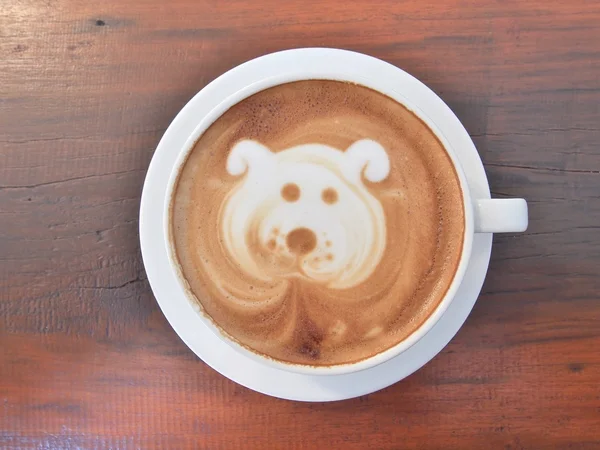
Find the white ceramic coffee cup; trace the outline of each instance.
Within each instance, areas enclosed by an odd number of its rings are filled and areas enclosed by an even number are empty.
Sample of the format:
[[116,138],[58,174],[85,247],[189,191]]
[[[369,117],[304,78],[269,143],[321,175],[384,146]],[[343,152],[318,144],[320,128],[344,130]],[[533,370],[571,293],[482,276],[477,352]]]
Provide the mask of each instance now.
[[[419,102],[409,101],[402,93],[394,79],[374,72],[360,70],[360,64],[372,58],[358,53],[335,49],[297,49],[286,51],[293,59],[293,53],[305,53],[301,59],[305,63],[293,65],[286,71],[274,66],[271,59],[263,57],[264,64],[260,64],[261,58],[253,61],[254,68],[261,73],[260,81],[252,83],[232,95],[224,96],[221,102],[206,115],[198,118],[198,124],[181,149],[169,180],[164,208],[166,245],[170,266],[178,281],[180,291],[173,295],[184,295],[197,306],[197,302],[190,297],[171,242],[170,205],[177,177],[189,153],[198,139],[211,124],[236,103],[260,91],[277,85],[300,80],[323,79],[343,81],[359,84],[380,92],[403,104],[425,122],[443,144],[455,167],[462,191],[465,222],[462,253],[455,275],[444,297],[434,311],[418,329],[405,339],[391,348],[359,362],[323,367],[280,362],[253,352],[239,344],[213,323],[209,317],[198,310],[198,325],[207,327],[221,339],[238,351],[241,357],[249,357],[263,364],[283,370],[312,375],[335,375],[361,371],[382,363],[404,352],[428,333],[444,313],[452,301],[463,279],[471,253],[474,233],[522,232],[526,230],[528,222],[527,204],[524,199],[472,199],[465,175],[455,152],[434,121],[427,115],[427,111],[444,104],[431,90]],[[306,52],[312,52],[320,57],[313,64],[307,63]],[[457,121],[456,117],[447,118],[442,114],[436,114],[439,120]],[[399,78],[408,76],[405,72],[396,68]],[[447,107],[443,111],[451,114]]]

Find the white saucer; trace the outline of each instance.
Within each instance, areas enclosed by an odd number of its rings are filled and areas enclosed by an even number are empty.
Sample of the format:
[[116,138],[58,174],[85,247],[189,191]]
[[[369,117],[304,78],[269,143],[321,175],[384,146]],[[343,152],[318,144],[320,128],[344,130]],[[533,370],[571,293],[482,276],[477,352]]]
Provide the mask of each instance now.
[[[304,401],[331,401],[351,398],[374,392],[399,381],[419,369],[443,349],[463,324],[475,303],[484,281],[491,254],[492,234],[475,234],[471,257],[462,285],[446,312],[428,334],[407,350],[395,358],[373,368],[352,374],[311,376],[298,374],[264,366],[242,355],[220,339],[197,319],[197,313],[186,298],[179,298],[173,295],[177,281],[170,268],[166,250],[163,223],[165,194],[171,172],[179,153],[201,119],[226,97],[253,83],[270,76],[283,74],[295,67],[328,68],[330,49],[297,49],[271,54],[248,62],[231,70],[212,82],[200,92],[180,111],[163,136],[152,159],[146,178],[141,201],[140,220],[140,235],[142,255],[149,282],[163,312],[173,328],[190,349],[211,367],[228,378],[250,389],[279,398]],[[392,65],[368,56],[347,52],[355,70],[360,70],[367,78],[371,72],[397,80],[398,91],[423,111],[437,125],[439,130],[450,143],[458,156],[467,178],[472,198],[490,198],[489,186],[481,160],[467,132],[451,110],[428,88],[416,79]],[[356,60],[362,60],[357,69]]]

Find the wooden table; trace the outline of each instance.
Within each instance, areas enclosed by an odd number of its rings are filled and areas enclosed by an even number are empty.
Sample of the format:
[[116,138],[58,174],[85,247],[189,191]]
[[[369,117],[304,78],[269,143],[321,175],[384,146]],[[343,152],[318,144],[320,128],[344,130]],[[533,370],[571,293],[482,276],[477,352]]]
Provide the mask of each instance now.
[[[2,0],[0,14],[0,448],[367,448],[600,448],[600,3],[596,1],[320,1],[311,1],[110,0]],[[196,92],[221,73],[249,59],[281,49],[305,46],[329,46],[357,50],[386,60],[421,78],[451,106],[472,136],[484,161],[495,197],[523,196],[530,201],[530,228],[526,234],[496,236],[490,270],[479,301],[464,327],[440,355],[414,375],[380,392],[357,399],[329,404],[305,404],[270,398],[234,384],[205,365],[179,339],[161,313],[146,280],[138,243],[138,209],[145,172],[159,139],[176,113]]]

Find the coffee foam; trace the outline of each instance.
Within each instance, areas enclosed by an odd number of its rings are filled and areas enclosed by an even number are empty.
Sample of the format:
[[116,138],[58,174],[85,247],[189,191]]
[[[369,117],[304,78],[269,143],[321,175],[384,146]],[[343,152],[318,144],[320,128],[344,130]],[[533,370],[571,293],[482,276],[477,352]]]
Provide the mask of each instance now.
[[329,365],[358,361],[389,348],[410,335],[433,311],[451,283],[461,253],[464,224],[460,187],[449,157],[433,133],[412,113],[392,99],[363,87],[334,81],[314,80],[287,84],[263,91],[233,106],[202,135],[181,171],[172,205],[172,233],[177,258],[192,293],[209,317],[227,334],[253,351],[284,361],[315,365]]

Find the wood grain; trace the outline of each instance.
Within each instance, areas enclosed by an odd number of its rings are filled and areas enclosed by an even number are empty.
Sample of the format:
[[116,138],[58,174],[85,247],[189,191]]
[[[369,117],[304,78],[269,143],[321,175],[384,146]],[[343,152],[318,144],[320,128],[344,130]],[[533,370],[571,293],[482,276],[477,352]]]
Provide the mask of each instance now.
[[[162,1],[6,0],[0,4],[0,447],[5,448],[468,448],[600,448],[600,4],[596,1],[358,1]],[[208,82],[231,67],[270,51],[305,46],[330,46],[355,50],[383,58],[415,75],[435,90],[457,113],[478,146],[495,196],[524,196],[530,201],[530,228],[526,234],[495,236],[492,263],[482,294],[466,325],[440,355],[411,377],[383,391],[357,399],[329,404],[305,404],[274,399],[249,391],[220,376],[195,357],[178,338],[160,312],[146,281],[138,244],[138,208],[143,179],[158,140],[179,109]]]

